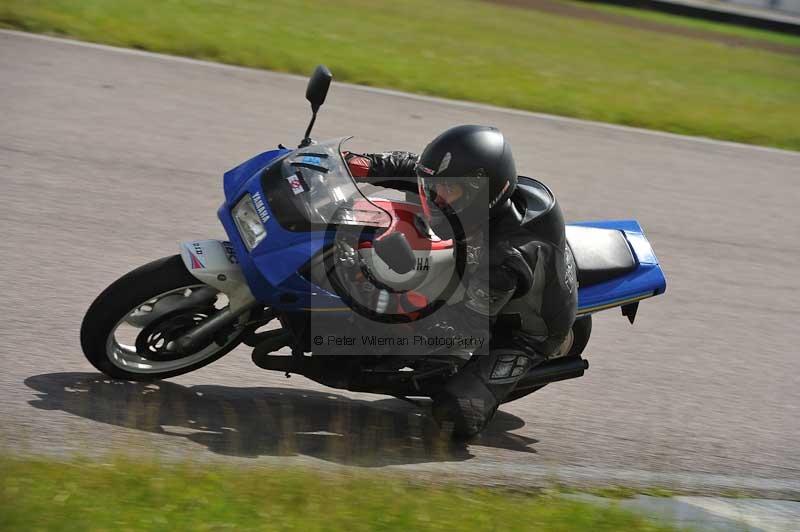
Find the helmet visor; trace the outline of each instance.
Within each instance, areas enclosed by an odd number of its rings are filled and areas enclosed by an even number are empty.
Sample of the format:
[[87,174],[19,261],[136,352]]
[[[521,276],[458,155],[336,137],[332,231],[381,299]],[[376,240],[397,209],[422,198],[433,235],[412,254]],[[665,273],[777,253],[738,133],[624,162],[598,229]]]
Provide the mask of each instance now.
[[422,203],[423,211],[430,223],[433,218],[456,214],[466,206],[464,195],[465,191],[463,185],[459,183],[444,181],[440,179],[418,178],[420,199]]
[[480,184],[473,178],[456,178],[434,177],[422,175],[418,172],[419,193],[424,213],[429,220],[436,212],[440,215],[459,214],[479,198]]

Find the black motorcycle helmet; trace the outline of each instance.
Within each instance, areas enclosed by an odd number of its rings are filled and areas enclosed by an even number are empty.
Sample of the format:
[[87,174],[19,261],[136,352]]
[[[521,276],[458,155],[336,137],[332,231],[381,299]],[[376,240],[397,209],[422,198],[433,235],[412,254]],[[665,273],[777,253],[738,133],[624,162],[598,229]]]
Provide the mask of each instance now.
[[[463,125],[448,129],[432,141],[423,151],[416,166],[420,196],[425,217],[433,230],[440,236],[450,235],[454,226],[459,226],[467,233],[486,222],[499,214],[510,206],[509,200],[517,185],[517,172],[510,146],[500,131],[494,127],[471,125]],[[457,217],[458,223],[453,224],[453,216]]]

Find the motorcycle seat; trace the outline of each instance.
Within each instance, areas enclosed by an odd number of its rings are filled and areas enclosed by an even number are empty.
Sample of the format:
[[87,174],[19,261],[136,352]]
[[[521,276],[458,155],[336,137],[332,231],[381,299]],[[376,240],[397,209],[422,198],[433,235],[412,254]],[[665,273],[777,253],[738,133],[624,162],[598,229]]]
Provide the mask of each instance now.
[[573,253],[577,269],[577,278],[580,285],[585,286],[597,284],[620,277],[636,269],[636,261],[629,245],[622,231],[617,230],[567,225],[566,230],[567,241]]

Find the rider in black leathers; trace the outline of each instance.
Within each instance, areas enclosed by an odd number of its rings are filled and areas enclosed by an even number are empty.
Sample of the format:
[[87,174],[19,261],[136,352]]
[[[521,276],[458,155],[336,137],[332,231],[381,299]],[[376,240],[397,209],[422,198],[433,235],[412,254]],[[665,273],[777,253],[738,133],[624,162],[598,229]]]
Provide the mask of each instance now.
[[464,303],[454,312],[452,307],[443,314],[448,324],[462,330],[474,330],[482,322],[489,325],[490,341],[487,349],[475,356],[447,382],[442,392],[434,397],[433,413],[438,421],[452,423],[456,435],[471,436],[481,431],[504,399],[532,367],[568,349],[577,305],[576,271],[571,251],[566,243],[564,221],[557,202],[549,189],[537,181],[526,178],[520,185],[509,145],[498,129],[481,126],[457,126],[446,131],[430,143],[419,157],[406,151],[375,154],[344,154],[355,178],[383,186],[419,193],[428,223],[437,235],[459,239],[468,246]]

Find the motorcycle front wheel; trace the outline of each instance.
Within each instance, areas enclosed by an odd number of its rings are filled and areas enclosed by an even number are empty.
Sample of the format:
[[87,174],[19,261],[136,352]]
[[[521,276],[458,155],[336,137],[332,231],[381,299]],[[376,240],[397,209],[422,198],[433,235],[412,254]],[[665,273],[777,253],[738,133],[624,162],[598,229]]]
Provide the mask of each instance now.
[[177,352],[175,339],[227,306],[227,297],[213,288],[202,283],[188,272],[179,254],[154,261],[130,272],[113,283],[96,298],[85,315],[81,328],[81,346],[88,361],[101,372],[115,379],[138,381],[152,381],[184,374],[207,365],[223,356],[239,344],[245,332],[250,313],[244,313],[233,326],[221,331],[205,345],[193,353],[185,354]]

